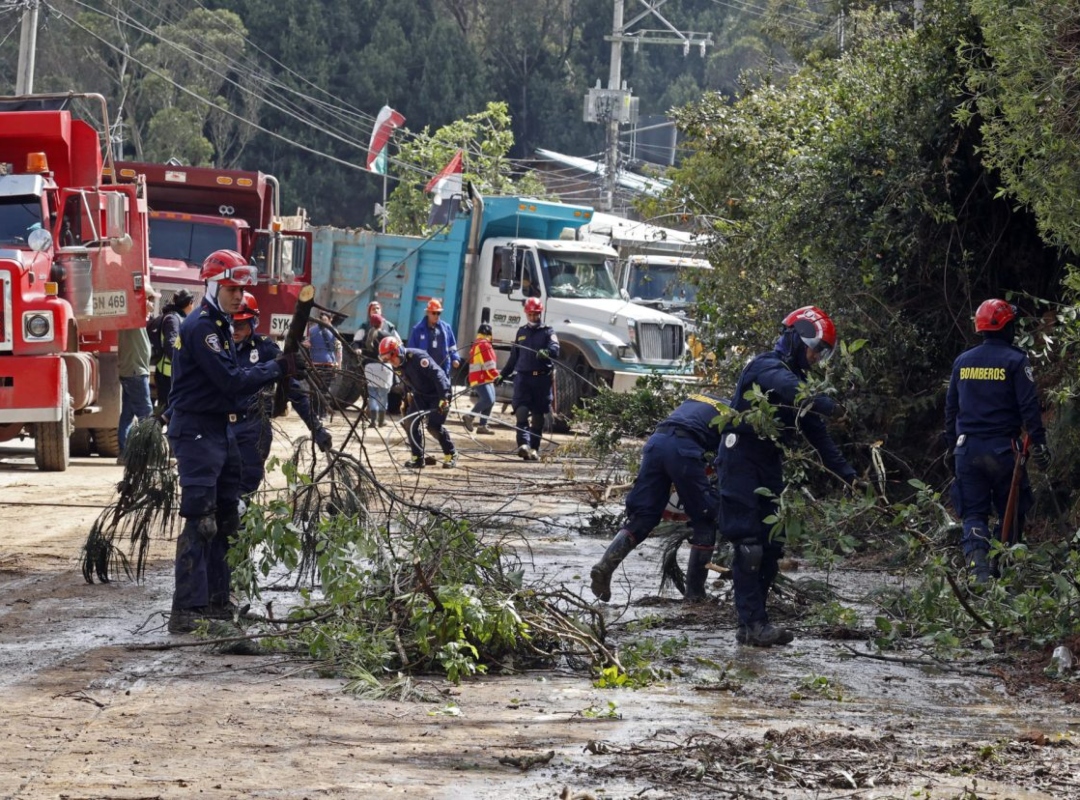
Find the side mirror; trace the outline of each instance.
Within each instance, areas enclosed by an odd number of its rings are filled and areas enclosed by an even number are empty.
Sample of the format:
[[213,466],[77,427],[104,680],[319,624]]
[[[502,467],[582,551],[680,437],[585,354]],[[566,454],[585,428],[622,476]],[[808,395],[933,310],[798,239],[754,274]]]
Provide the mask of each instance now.
[[106,229],[104,238],[113,239],[120,239],[127,235],[126,222],[126,206],[127,196],[119,192],[111,192],[105,195]]
[[512,292],[513,284],[511,280],[507,278],[501,278],[499,282],[499,290],[500,294],[508,295]]
[[624,288],[621,288],[619,293],[621,298],[626,301],[630,300],[630,296],[628,290]]

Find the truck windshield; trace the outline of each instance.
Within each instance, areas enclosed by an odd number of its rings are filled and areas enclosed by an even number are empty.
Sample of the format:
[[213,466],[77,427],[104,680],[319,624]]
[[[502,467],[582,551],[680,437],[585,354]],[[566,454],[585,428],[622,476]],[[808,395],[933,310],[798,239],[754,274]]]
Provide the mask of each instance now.
[[230,227],[176,220],[152,219],[150,223],[150,258],[181,260],[193,265],[201,265],[204,259],[215,250],[226,249],[237,250],[239,245],[236,231]]
[[631,300],[659,301],[690,304],[696,302],[697,287],[682,278],[678,267],[670,265],[632,266],[627,288]]
[[618,299],[619,295],[611,270],[611,262],[600,257],[583,254],[573,254],[546,252],[541,251],[541,258],[546,281],[551,297],[575,298]]
[[14,196],[12,197],[0,197],[0,243],[24,244],[31,231],[42,226],[42,209],[40,197],[32,196]]

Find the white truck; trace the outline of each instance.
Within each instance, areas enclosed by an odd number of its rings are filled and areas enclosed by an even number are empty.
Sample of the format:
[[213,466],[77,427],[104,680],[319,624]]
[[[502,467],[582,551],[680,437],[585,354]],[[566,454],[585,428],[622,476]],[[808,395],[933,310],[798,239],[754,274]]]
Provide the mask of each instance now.
[[621,295],[614,275],[618,253],[608,245],[576,240],[573,231],[593,219],[592,208],[514,197],[483,197],[473,191],[446,230],[426,238],[330,228],[314,228],[312,279],[319,304],[351,317],[338,328],[348,335],[371,300],[380,300],[384,315],[396,324],[404,339],[422,317],[429,298],[441,298],[444,319],[453,326],[464,357],[480,322],[490,322],[501,361],[505,359],[519,326],[524,323],[523,303],[527,296],[539,297],[545,306],[544,321],[557,331],[562,347],[555,374],[555,424],[564,426],[577,402],[602,382],[621,392],[632,389],[638,377],[655,372],[674,376],[685,371],[685,325],[675,316],[631,302]]

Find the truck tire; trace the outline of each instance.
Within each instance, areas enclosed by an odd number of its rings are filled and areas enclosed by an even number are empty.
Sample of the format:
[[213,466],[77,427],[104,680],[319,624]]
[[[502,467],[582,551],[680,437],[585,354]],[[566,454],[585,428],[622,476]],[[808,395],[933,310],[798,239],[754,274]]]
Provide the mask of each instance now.
[[53,472],[65,472],[70,464],[69,445],[69,434],[72,422],[72,411],[69,397],[64,417],[61,421],[45,423],[36,423],[34,432],[35,446],[35,462],[39,470]]
[[583,397],[587,397],[593,393],[592,385],[598,380],[596,374],[581,354],[574,350],[569,350],[560,362],[555,371],[552,428],[556,433],[568,433],[575,408]]
[[345,406],[353,406],[365,394],[367,385],[364,375],[360,357],[353,348],[343,348],[340,368],[334,375],[329,388],[330,395],[339,403]]
[[69,440],[69,452],[70,456],[75,458],[88,457],[92,454],[92,449],[93,445],[90,430],[85,428],[75,429]]
[[93,428],[91,430],[98,454],[102,457],[109,458],[117,458],[120,454],[118,432],[117,428]]

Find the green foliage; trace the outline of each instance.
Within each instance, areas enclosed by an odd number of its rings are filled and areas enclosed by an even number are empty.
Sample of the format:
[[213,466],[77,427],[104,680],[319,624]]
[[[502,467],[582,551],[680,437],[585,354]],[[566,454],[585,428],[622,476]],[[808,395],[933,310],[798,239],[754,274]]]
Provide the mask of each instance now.
[[[427,128],[401,143],[395,160],[434,175],[445,167],[459,150],[464,151],[463,182],[472,182],[480,194],[543,196],[543,186],[532,173],[515,178],[508,154],[514,143],[509,112],[506,103],[489,103],[485,110],[449,124],[432,133]],[[393,192],[388,203],[388,228],[391,232],[413,234],[424,233],[431,201],[421,185],[403,181]]]
[[1033,211],[1041,233],[1048,243],[1080,254],[1080,234],[1075,223],[1075,209],[1080,200],[1080,143],[1074,133],[1080,120],[1080,80],[1076,73],[1077,49],[1075,34],[1080,12],[1075,4],[1044,0],[1021,3],[1004,3],[993,0],[972,0],[971,5],[981,24],[981,36],[964,41],[963,56],[970,101],[956,112],[960,121],[980,123],[983,140],[980,154],[987,168],[1000,172],[1000,192]]
[[316,513],[304,499],[325,483],[316,484],[291,461],[282,466],[288,483],[287,499],[270,496],[263,504],[253,503],[244,516],[244,525],[229,553],[234,588],[242,595],[258,600],[266,583],[287,574],[305,577],[312,588],[300,588],[300,603],[290,610],[286,631],[267,641],[275,648],[301,653],[321,664],[325,672],[344,675],[358,691],[372,692],[371,682],[397,675],[438,671],[456,682],[494,667],[526,668],[531,665],[551,665],[560,653],[582,666],[612,662],[596,636],[597,622],[576,596],[525,584],[521,565],[503,549],[500,537],[484,536],[467,521],[434,516],[394,516],[386,525],[374,526],[369,515],[340,513]]
[[595,395],[586,400],[583,408],[575,412],[575,418],[588,428],[590,442],[602,456],[615,450],[624,437],[635,438],[647,438],[659,423],[669,415],[686,397],[687,386],[669,384],[660,375],[650,375],[638,379],[637,386],[629,393],[616,393],[605,386],[600,387]]
[[978,36],[978,24],[963,0],[930,0],[918,31],[890,16],[851,14],[848,24],[861,28],[841,58],[814,58],[782,84],[770,82],[729,97],[709,95],[677,114],[692,154],[673,173],[673,188],[652,213],[689,213],[711,221],[719,239],[710,256],[713,266],[698,295],[708,321],[704,334],[716,353],[733,354],[721,367],[729,380],[747,354],[769,347],[783,314],[812,302],[834,317],[842,338],[872,343],[860,357],[858,378],[841,393],[854,399],[847,425],[856,439],[872,442],[886,432],[900,460],[914,468],[907,476],[922,474],[940,428],[945,373],[971,331],[969,317],[977,303],[1008,285],[1055,297],[1054,261],[1032,228],[995,197],[976,155],[978,129],[956,123],[955,113],[964,102],[956,90],[965,72],[956,57],[956,41]]
[[835,680],[821,675],[812,675],[803,679],[800,683],[800,690],[791,693],[791,700],[802,700],[811,695],[815,695],[821,698],[838,702],[843,702],[843,686]]

